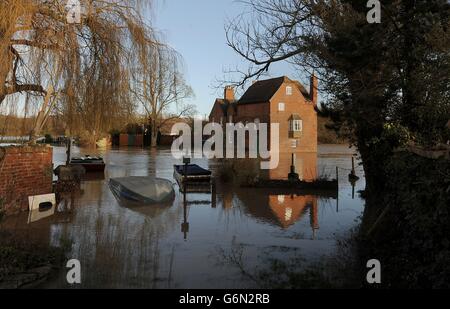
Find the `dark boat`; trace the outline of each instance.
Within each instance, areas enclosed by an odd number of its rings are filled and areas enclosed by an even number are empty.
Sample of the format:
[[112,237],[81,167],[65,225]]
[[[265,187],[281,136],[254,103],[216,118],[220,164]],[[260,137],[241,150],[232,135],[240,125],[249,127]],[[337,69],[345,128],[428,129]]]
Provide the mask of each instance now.
[[211,179],[212,172],[201,167],[195,164],[189,164],[187,165],[174,165],[174,177],[177,181],[180,186],[185,181],[190,184],[201,184],[210,183]]
[[83,166],[85,168],[86,172],[103,172],[105,169],[105,163],[102,157],[92,157],[88,155],[84,157],[76,158],[72,158],[70,161],[70,165],[74,166],[75,165]]

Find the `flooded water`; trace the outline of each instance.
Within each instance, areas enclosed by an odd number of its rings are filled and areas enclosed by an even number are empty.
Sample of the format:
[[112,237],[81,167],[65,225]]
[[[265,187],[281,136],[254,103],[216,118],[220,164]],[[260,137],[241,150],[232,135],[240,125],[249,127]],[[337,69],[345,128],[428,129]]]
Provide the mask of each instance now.
[[[285,259],[299,254],[308,261],[313,261],[336,252],[336,239],[345,235],[357,224],[365,205],[356,192],[363,189],[365,185],[363,177],[353,189],[347,178],[351,165],[351,157],[354,152],[343,145],[321,145],[317,158],[317,171],[335,175],[336,167],[340,168],[338,194],[294,196],[276,194],[259,189],[237,188],[217,181],[216,203],[212,203],[212,194],[187,194],[188,202],[185,208],[182,196],[175,184],[177,195],[172,205],[162,208],[147,207],[131,208],[121,207],[108,187],[109,178],[115,177],[151,175],[175,181],[173,177],[173,165],[181,163],[173,158],[169,149],[156,150],[128,149],[97,151],[75,149],[74,154],[103,155],[107,165],[104,177],[94,177],[82,183],[82,192],[73,196],[67,196],[58,207],[39,217],[28,218],[28,214],[9,218],[3,224],[4,228],[13,229],[32,240],[57,246],[69,244],[68,258],[78,259],[81,263],[82,277],[81,288],[248,288],[255,287],[253,282],[243,277],[239,268],[227,262],[229,257],[238,254],[243,266],[250,272],[265,267],[269,258]],[[66,281],[66,269],[62,269],[59,275],[42,287],[70,288]],[[65,163],[65,149],[54,148],[54,166]],[[194,162],[217,173],[218,166],[216,162],[203,159]],[[356,165],[357,175],[362,176],[362,168]]]

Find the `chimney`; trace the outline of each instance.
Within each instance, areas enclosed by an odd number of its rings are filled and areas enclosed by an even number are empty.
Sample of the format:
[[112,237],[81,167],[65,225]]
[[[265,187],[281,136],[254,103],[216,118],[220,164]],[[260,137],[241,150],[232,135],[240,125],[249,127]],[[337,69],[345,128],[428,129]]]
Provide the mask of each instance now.
[[315,75],[314,73],[313,73],[310,80],[310,96],[313,104],[317,106],[318,102],[318,79]]
[[230,101],[234,101],[235,99],[234,88],[231,86],[226,86],[224,92],[224,99]]

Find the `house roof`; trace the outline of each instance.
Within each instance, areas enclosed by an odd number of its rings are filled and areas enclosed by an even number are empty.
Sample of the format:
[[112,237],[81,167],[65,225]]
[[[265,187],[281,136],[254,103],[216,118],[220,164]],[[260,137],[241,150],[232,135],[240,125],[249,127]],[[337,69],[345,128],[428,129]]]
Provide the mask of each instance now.
[[299,114],[292,114],[290,118],[288,119],[291,120],[302,120]]
[[301,83],[297,81],[293,81],[285,76],[281,77],[259,81],[255,82],[244,94],[238,102],[240,104],[262,103],[269,102],[270,100],[278,90],[284,82],[289,82],[294,83],[303,95],[309,100],[310,96],[306,89]]
[[216,98],[216,103],[220,104],[221,107],[224,114],[225,115],[227,115],[227,110],[229,106],[237,102],[235,101],[237,100],[229,100],[218,98],[217,100]]

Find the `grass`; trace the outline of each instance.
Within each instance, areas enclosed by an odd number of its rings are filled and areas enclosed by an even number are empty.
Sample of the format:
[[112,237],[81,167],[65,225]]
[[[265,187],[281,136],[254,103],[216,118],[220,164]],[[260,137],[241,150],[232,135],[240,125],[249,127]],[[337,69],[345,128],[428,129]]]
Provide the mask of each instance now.
[[[11,234],[0,229],[0,283],[6,279],[18,274],[28,273],[27,271],[43,266],[50,266],[53,268],[59,268],[63,263],[65,259],[65,255],[70,245],[68,242],[64,242],[61,248],[33,244],[27,241],[18,240]],[[4,216],[2,200],[0,198],[0,228]]]
[[309,261],[298,252],[290,258],[284,259],[270,257],[270,254],[261,261],[257,267],[252,268],[246,264],[245,245],[234,244],[230,251],[219,250],[222,263],[232,266],[239,270],[244,279],[254,283],[258,288],[267,289],[323,289],[360,288],[364,286],[365,274],[358,257],[356,231],[352,231],[348,238],[337,240],[337,250],[332,256],[323,256],[314,261]]
[[25,273],[30,270],[38,267],[50,265],[54,267],[59,267],[63,262],[65,258],[64,248],[60,248],[41,246],[24,242],[13,240],[7,235],[1,235],[0,246],[0,282],[9,277],[18,274]]

